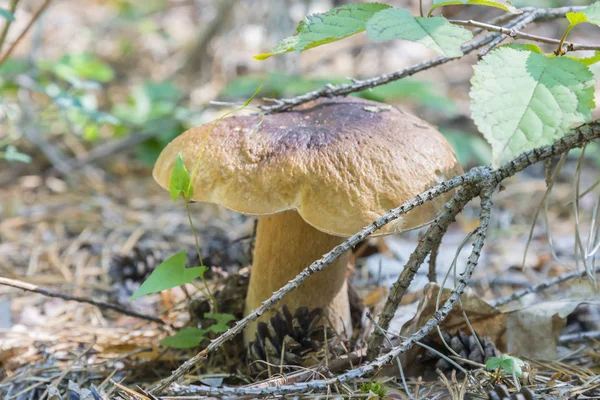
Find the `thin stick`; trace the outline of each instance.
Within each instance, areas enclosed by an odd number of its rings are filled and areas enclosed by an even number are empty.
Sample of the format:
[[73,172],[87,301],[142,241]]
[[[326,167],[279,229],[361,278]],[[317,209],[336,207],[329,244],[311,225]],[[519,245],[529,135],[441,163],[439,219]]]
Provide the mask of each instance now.
[[[497,26],[472,20],[465,21],[461,20],[451,20],[450,22],[457,25],[480,28],[487,31],[500,33],[514,39],[526,39],[531,41],[556,45],[560,44],[560,40],[522,32],[516,29]],[[584,50],[600,50],[600,45],[592,45],[580,44],[569,42],[564,42],[563,44],[569,51]]]
[[[522,290],[514,293],[506,297],[495,300],[490,303],[493,307],[498,307],[520,299],[525,296],[529,294],[539,292],[553,286],[575,278],[581,278],[587,274],[587,271],[583,270],[566,273],[547,281],[542,283]],[[595,269],[595,273],[600,273],[600,266]]]
[[126,315],[158,323],[162,325],[169,325],[166,322],[156,317],[151,316],[139,313],[135,311],[124,308],[118,305],[95,300],[87,297],[69,295],[57,292],[28,283],[16,280],[0,277],[0,285],[7,286],[23,290],[40,294],[48,297],[59,298],[70,301],[74,301],[93,305],[101,309],[109,309],[117,312]]
[[41,7],[40,7],[32,17],[28,24],[25,28],[0,59],[0,66],[6,61],[17,46],[20,42],[26,35],[30,29],[39,18],[40,16],[50,3],[53,0],[45,0]]
[[[520,16],[515,20],[505,26],[505,27],[518,30],[525,28],[529,24],[535,21],[539,18],[539,10],[534,10]],[[506,39],[507,35],[501,34],[488,44],[482,51],[479,52],[478,57],[481,58],[487,54],[504,40]]]
[[583,332],[572,334],[563,335],[559,337],[559,344],[578,343],[591,340],[600,340],[600,331],[592,331],[588,332]]
[[[11,20],[7,20],[0,35],[0,52],[5,42],[8,32],[9,29],[13,21]],[[9,11],[14,15],[17,6],[19,2],[19,0],[11,0]]]
[[433,247],[430,253],[429,264],[428,274],[428,278],[429,282],[434,283],[438,282],[437,281],[437,258],[441,241],[437,245]]

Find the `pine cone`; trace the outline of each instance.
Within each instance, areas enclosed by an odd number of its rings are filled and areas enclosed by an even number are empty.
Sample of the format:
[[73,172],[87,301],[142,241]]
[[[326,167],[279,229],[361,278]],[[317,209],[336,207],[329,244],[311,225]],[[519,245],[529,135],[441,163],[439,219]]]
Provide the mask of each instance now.
[[164,255],[160,250],[156,250],[152,248],[143,248],[136,246],[129,255],[124,256],[120,255],[115,255],[112,257],[109,274],[115,284],[124,284],[128,281],[139,283],[143,282],[151,273],[158,264],[163,261]]
[[526,387],[522,387],[520,391],[517,393],[510,394],[510,393],[505,385],[497,384],[493,390],[488,391],[488,399],[491,400],[535,400],[536,396],[532,390]]
[[273,365],[303,365],[304,359],[307,354],[322,349],[324,345],[325,329],[327,329],[327,339],[334,338],[334,331],[321,325],[320,324],[323,314],[321,309],[314,309],[309,311],[307,307],[299,307],[292,315],[287,306],[283,305],[282,312],[277,312],[270,320],[268,324],[264,322],[259,322],[257,327],[256,340],[250,343],[248,347],[248,362],[250,366],[250,374],[254,376],[269,368],[263,361]]
[[[460,357],[483,365],[489,358],[500,355],[493,342],[478,335],[470,335],[460,330],[453,335],[445,331],[442,332],[445,341],[451,348],[455,352],[460,355]],[[433,352],[428,351],[423,361],[428,361],[437,360],[435,368],[445,373],[449,373],[456,368],[453,365]],[[448,356],[453,355],[438,338],[438,342],[429,344],[441,353]],[[471,369],[475,367],[471,364],[459,362],[460,360],[454,360],[465,369]]]

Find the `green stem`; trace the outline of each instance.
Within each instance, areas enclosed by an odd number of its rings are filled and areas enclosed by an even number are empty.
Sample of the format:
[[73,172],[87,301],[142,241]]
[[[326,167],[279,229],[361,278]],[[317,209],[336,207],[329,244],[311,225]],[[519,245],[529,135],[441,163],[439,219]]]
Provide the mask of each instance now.
[[573,29],[574,25],[571,24],[566,30],[562,37],[560,41],[557,49],[555,52],[556,55],[559,56],[563,55],[563,47],[567,37],[571,30]]
[[[200,265],[204,266],[202,255],[199,243],[198,235],[193,223],[189,206],[189,200],[186,198],[184,198],[185,205],[188,218],[192,231],[194,236],[196,249],[200,260]],[[218,313],[218,307],[215,299],[203,275],[201,279],[204,285],[210,299],[213,305],[213,309],[215,313]]]
[[[0,51],[1,51],[7,36],[9,28],[12,22],[13,21],[7,20],[1,33],[0,34]],[[14,15],[14,13],[19,2],[19,0],[11,0],[9,11]]]
[[427,15],[428,18],[431,17],[432,14],[435,9],[439,7],[434,5],[430,8],[430,9]]
[[423,17],[424,17],[423,4],[423,0],[419,0],[419,6],[420,16]]

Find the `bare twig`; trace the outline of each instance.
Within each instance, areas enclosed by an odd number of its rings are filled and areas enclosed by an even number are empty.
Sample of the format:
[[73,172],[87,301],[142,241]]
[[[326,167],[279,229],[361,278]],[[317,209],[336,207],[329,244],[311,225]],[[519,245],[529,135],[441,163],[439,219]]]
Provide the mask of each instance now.
[[52,0],[45,0],[41,7],[34,14],[28,24],[25,28],[0,59],[0,66],[6,61],[20,42],[26,35],[30,29],[39,18],[43,12],[45,10]]
[[449,226],[455,219],[457,214],[461,212],[464,207],[468,202],[479,194],[478,190],[471,187],[466,187],[460,189],[456,194],[445,206],[444,212],[440,214],[428,229],[409,258],[398,278],[391,288],[385,304],[381,312],[377,317],[377,324],[381,329],[375,330],[371,337],[368,348],[367,359],[371,360],[377,357],[384,338],[383,332],[387,331],[390,322],[403,297],[425,259],[434,247],[438,247]]
[[[4,44],[10,27],[12,23],[12,20],[7,20],[0,34],[0,51],[1,51]],[[17,6],[19,2],[19,0],[11,0],[9,8],[9,11],[14,15]]]
[[334,261],[342,254],[388,223],[398,218],[412,209],[457,187],[467,185],[478,185],[485,181],[498,184],[503,180],[523,170],[528,166],[563,153],[573,148],[580,147],[590,141],[600,137],[600,120],[579,126],[570,134],[550,145],[541,147],[522,154],[496,170],[486,167],[475,168],[464,174],[450,179],[418,195],[401,206],[392,210],[352,236],[306,268],[263,303],[226,332],[211,342],[208,347],[184,363],[167,378],[160,382],[156,387],[152,389],[152,393],[158,393],[173,383],[209,354],[242,331],[248,324],[270,309],[290,292],[296,288],[313,274],[325,268]]
[[64,176],[67,176],[71,170],[62,151],[58,148],[54,146],[45,138],[43,134],[39,132],[38,128],[35,124],[35,118],[30,106],[32,103],[31,98],[27,92],[21,89],[18,93],[18,97],[23,105],[22,109],[23,113],[22,119],[23,131],[23,136],[33,144],[38,147],[55,169]]
[[[524,39],[536,42],[556,45],[560,44],[560,40],[522,32],[513,28],[509,28],[493,25],[472,20],[465,21],[459,20],[451,20],[450,22],[456,25],[475,27],[491,32],[501,33],[513,39]],[[588,45],[569,42],[564,42],[563,44],[568,51],[585,50],[600,50],[600,45]]]
[[[542,283],[522,290],[514,293],[508,296],[491,302],[490,304],[495,307],[498,307],[520,299],[525,296],[529,294],[538,292],[546,289],[550,287],[564,282],[572,279],[581,278],[587,274],[588,271],[582,270],[580,271],[575,271],[566,273],[547,281]],[[600,266],[595,269],[595,273],[600,273]]]
[[572,334],[563,335],[559,337],[559,344],[579,343],[591,340],[600,340],[600,331],[592,331],[588,332],[583,332]]
[[430,253],[429,264],[428,274],[428,278],[429,282],[434,283],[438,282],[437,281],[437,258],[441,242],[432,248],[432,249]]
[[[165,131],[157,130],[149,133],[133,133],[121,139],[114,140],[99,146],[93,149],[80,158],[71,158],[64,161],[68,172],[80,169],[85,166],[96,162],[102,159],[120,152],[132,149],[135,146],[158,136]],[[54,174],[57,172],[63,172],[55,166],[54,170],[50,171],[50,174]]]
[[74,301],[93,305],[101,309],[109,309],[117,312],[126,315],[158,323],[162,325],[168,325],[166,322],[156,317],[145,315],[122,307],[118,305],[95,300],[87,297],[69,295],[57,292],[28,283],[16,280],[0,277],[0,285],[7,286],[43,295],[49,297],[59,298],[70,301]]
[[[527,12],[520,16],[510,24],[506,24],[505,28],[508,28],[518,30],[522,29],[531,23],[538,19],[540,10],[535,9],[530,12]],[[504,40],[508,37],[504,34],[500,34],[486,46],[483,50],[479,52],[478,57],[480,58],[484,56],[497,46]]]

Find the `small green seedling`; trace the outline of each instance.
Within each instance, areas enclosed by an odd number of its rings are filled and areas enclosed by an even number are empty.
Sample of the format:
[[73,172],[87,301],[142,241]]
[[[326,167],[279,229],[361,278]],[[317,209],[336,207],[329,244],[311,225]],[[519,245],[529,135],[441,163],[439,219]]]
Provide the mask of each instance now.
[[369,394],[371,393],[374,395],[378,396],[378,398],[383,398],[385,397],[387,392],[387,388],[381,383],[372,381],[373,382],[362,383],[360,389],[361,393]]
[[176,160],[176,162],[171,174],[169,189],[172,200],[175,201],[181,196],[185,199],[189,199],[193,194],[193,186],[189,183],[191,183],[190,175],[185,165],[181,154],[179,154]]
[[197,278],[202,278],[208,268],[204,266],[200,266],[191,268],[186,268],[186,262],[187,260],[185,251],[180,251],[158,265],[151,274],[131,297],[132,300],[144,295],[155,293],[182,285],[191,282]]
[[216,320],[216,323],[205,329],[200,329],[193,327],[186,327],[175,334],[162,340],[161,344],[168,347],[183,349],[197,347],[207,338],[207,334],[211,332],[218,334],[226,331],[230,328],[227,324],[236,318],[230,314],[223,314],[205,313],[204,317]]
[[523,374],[522,368],[525,366],[525,362],[518,358],[505,354],[499,357],[493,357],[489,359],[486,363],[486,369],[492,371],[498,371],[503,370],[509,374],[520,378]]

